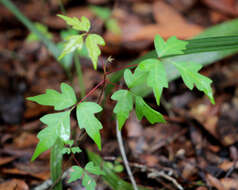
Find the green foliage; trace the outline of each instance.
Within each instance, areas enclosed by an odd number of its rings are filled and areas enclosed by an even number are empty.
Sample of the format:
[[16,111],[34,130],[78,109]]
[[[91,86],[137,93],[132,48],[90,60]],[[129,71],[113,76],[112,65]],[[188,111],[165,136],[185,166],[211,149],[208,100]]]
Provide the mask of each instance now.
[[126,120],[129,116],[130,111],[133,109],[133,96],[131,92],[127,90],[119,90],[114,93],[111,98],[118,101],[113,111],[116,114],[118,122],[119,129],[121,130],[121,129],[124,124]]
[[70,136],[70,112],[72,111],[66,111],[64,112],[55,113],[51,114],[48,114],[44,116],[40,119],[41,122],[47,125],[47,127],[40,131],[37,136],[39,140],[39,142],[32,157],[32,160],[34,160],[43,152],[49,149],[54,145],[55,141],[59,138],[63,141],[65,141],[69,140]]
[[28,97],[27,100],[33,101],[38,103],[39,104],[43,105],[54,106],[54,109],[57,110],[62,110],[68,108],[76,103],[76,97],[74,91],[72,87],[65,83],[61,83],[61,89],[62,93],[57,92],[56,90],[48,89],[47,89],[45,94],[38,95],[33,97]]
[[[133,74],[131,70],[126,69],[124,73],[124,79],[129,89],[122,89],[114,92],[111,98],[117,102],[113,110],[117,118],[119,129],[121,130],[133,108],[134,103],[137,118],[140,120],[144,117],[152,124],[165,122],[163,115],[149,106],[135,89],[141,88],[144,83],[153,90],[157,105],[159,105],[161,96],[164,88],[168,88],[167,72],[164,66],[164,57],[183,54],[186,49],[188,42],[179,40],[175,37],[169,38],[166,42],[157,34],[154,41],[157,58],[149,58],[141,61],[135,69]],[[72,147],[74,141],[70,139],[70,113],[76,107],[76,115],[78,124],[80,129],[84,129],[89,136],[96,144],[101,151],[101,139],[100,132],[102,125],[99,120],[94,115],[102,110],[101,106],[93,102],[82,102],[84,99],[77,103],[76,95],[72,87],[63,82],[61,85],[61,93],[54,90],[48,89],[45,94],[27,98],[30,100],[38,103],[42,105],[54,106],[54,110],[59,110],[70,109],[68,110],[43,116],[40,120],[48,126],[38,133],[39,142],[33,155],[32,160],[36,159],[41,153],[53,147],[53,151],[59,141],[63,145],[60,149],[61,154],[74,154],[82,152],[79,147]],[[85,16],[80,19],[59,15],[66,23],[76,30],[71,34],[67,34],[63,37],[66,41],[59,59],[73,54],[76,50],[80,51],[86,46],[87,53],[93,64],[94,69],[97,69],[98,58],[101,52],[99,45],[105,45],[104,39],[99,34],[89,34],[90,26],[90,22]],[[191,91],[195,85],[199,91],[203,91],[210,99],[213,104],[214,102],[211,85],[212,81],[208,78],[198,73],[202,66],[199,64],[183,61],[176,61],[170,60],[170,64],[176,67],[181,74],[183,80],[186,85]],[[82,185],[88,190],[94,190],[96,186],[96,181],[88,174],[101,175],[106,174],[99,167],[94,165],[93,162],[88,162],[84,169],[79,166],[72,166],[73,171],[70,176],[69,183],[82,178]],[[118,163],[113,166],[113,170],[119,172],[124,168]],[[102,19],[109,21],[110,14],[106,12],[101,15]],[[94,10],[101,11],[94,7]]]
[[68,183],[74,182],[75,181],[81,178],[83,174],[84,171],[83,168],[82,168],[78,166],[72,166],[72,168],[73,172],[71,172],[70,179],[69,178]]
[[168,80],[167,80],[165,68],[164,69],[163,63],[156,59],[146,59],[139,64],[137,68],[140,72],[148,72],[147,83],[147,85],[153,89],[153,92],[156,98],[157,105],[161,104],[160,103],[160,99],[162,92],[163,88],[168,88]]
[[84,36],[86,36],[85,44],[89,56],[92,61],[94,69],[96,70],[97,69],[98,57],[101,53],[100,48],[97,46],[100,45],[104,46],[106,44],[105,43],[104,39],[100,36],[96,34],[87,34],[90,28],[90,21],[85,17],[81,17],[81,21],[77,18],[76,17],[72,18],[62,15],[57,15],[61,18],[69,25],[74,29],[84,33],[77,35],[68,36],[62,52],[58,59],[61,59],[67,55],[75,51],[76,50],[80,51],[83,47],[84,43]]
[[[37,29],[48,39],[52,39],[53,37],[53,35],[49,32],[47,27],[44,25],[40,23],[36,23],[34,24]],[[27,36],[26,41],[29,42],[37,41],[41,40],[39,38],[35,33],[32,32]]]
[[70,183],[82,178],[82,184],[86,189],[87,190],[95,190],[96,184],[95,180],[90,176],[89,175],[88,173],[96,175],[104,175],[105,173],[101,170],[99,166],[95,166],[93,162],[88,162],[85,167],[84,169],[78,166],[73,166],[72,169],[73,170],[70,175],[70,178],[68,182]]
[[171,37],[167,40],[167,42],[164,41],[163,38],[158,35],[156,35],[154,41],[154,43],[157,55],[161,58],[162,57],[170,55],[174,55],[183,54],[185,49],[186,49],[186,44],[187,46],[188,42],[180,40],[178,40],[175,36]]
[[88,32],[90,28],[90,21],[87,19],[89,18],[87,18],[83,16],[82,16],[80,21],[79,19],[75,17],[71,18],[63,15],[58,14],[57,16],[59,16],[61,18],[69,25],[74,29],[80,31]]
[[76,112],[77,116],[78,124],[80,128],[81,129],[85,129],[87,133],[97,145],[99,149],[100,151],[101,149],[101,142],[100,129],[102,129],[102,125],[98,119],[94,116],[94,114],[99,112],[103,110],[102,109],[98,104],[91,102],[84,102],[79,104],[78,103]]
[[88,52],[89,56],[91,59],[93,63],[93,66],[96,71],[97,68],[98,58],[101,53],[100,48],[97,46],[100,45],[104,46],[105,44],[104,39],[100,36],[96,34],[89,34],[86,39],[86,42],[85,42]]
[[198,90],[203,91],[209,98],[212,103],[215,104],[214,98],[212,93],[212,89],[211,86],[212,80],[198,73],[198,72],[202,67],[202,65],[194,63],[188,62],[172,62],[173,66],[174,64],[181,74],[183,80],[187,87],[191,90],[193,89],[194,85],[196,86]]
[[158,112],[153,109],[148,105],[146,103],[141,96],[136,96],[136,114],[138,119],[140,120],[145,116],[148,121],[152,124],[157,123],[165,123],[165,121],[162,115]]
[[66,39],[67,41],[68,42],[64,44],[64,48],[62,53],[61,54],[58,59],[60,60],[61,59],[67,55],[68,54],[75,51],[76,49],[81,50],[83,46],[83,34],[81,35],[74,35],[70,36]]

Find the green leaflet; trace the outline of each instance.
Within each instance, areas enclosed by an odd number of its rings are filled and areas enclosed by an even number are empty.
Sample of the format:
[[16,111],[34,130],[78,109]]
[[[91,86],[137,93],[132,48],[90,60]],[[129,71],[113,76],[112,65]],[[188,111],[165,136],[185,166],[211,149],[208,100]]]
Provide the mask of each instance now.
[[196,85],[197,89],[204,92],[209,98],[212,104],[215,104],[214,98],[212,93],[212,89],[211,86],[212,80],[198,73],[198,72],[202,67],[202,65],[200,64],[188,62],[171,62],[179,71],[183,80],[187,87],[191,90],[193,89],[194,85]]
[[133,109],[133,95],[127,90],[119,90],[115,92],[111,97],[112,100],[116,100],[117,102],[116,106],[114,107],[113,112],[116,114],[118,122],[119,127],[120,131],[121,129],[124,124],[126,120],[129,116],[130,111]]
[[94,114],[99,112],[102,111],[102,108],[97,104],[93,102],[83,102],[79,104],[78,103],[76,112],[78,124],[80,128],[81,129],[85,129],[87,133],[93,140],[97,145],[99,149],[100,151],[101,149],[101,138],[99,130],[103,128],[101,123],[100,122],[94,115]]
[[161,104],[160,103],[160,99],[163,89],[164,88],[168,88],[168,81],[166,75],[166,71],[163,64],[159,60],[155,59],[147,59],[141,62],[140,63],[136,69],[137,70],[141,72],[147,72],[149,73],[147,79],[147,85],[153,89],[153,92],[156,99],[157,105]]
[[92,174],[99,175],[104,175],[104,173],[100,168],[99,166],[95,166],[93,162],[91,161],[87,163],[85,167],[85,170]]
[[83,38],[84,34],[80,35],[74,35],[67,37],[67,43],[64,44],[64,48],[61,54],[58,59],[60,60],[65,56],[70,53],[75,51],[76,49],[81,50],[83,46]]
[[156,52],[159,58],[170,55],[173,55],[184,54],[183,50],[185,50],[188,43],[188,42],[180,40],[179,40],[174,36],[170,37],[167,41],[166,43],[163,39],[163,38],[158,35],[156,35],[154,40],[154,44],[155,46]]
[[58,16],[63,19],[66,23],[72,27],[73,29],[81,31],[88,32],[90,28],[90,21],[88,20],[89,19],[83,16],[81,18],[81,22],[78,18],[74,17],[73,18],[58,14],[57,16]]
[[164,123],[166,122],[163,117],[162,114],[161,114],[153,109],[148,105],[146,103],[141,96],[136,96],[136,114],[138,119],[140,120],[145,116],[148,121],[152,124],[157,123]]
[[68,183],[74,182],[75,181],[81,178],[83,174],[84,171],[81,167],[77,166],[72,166],[72,170],[73,170],[70,174],[70,179],[69,177]]
[[70,136],[70,114],[71,110],[63,112],[48,114],[44,116],[40,119],[41,122],[47,125],[47,127],[40,131],[37,136],[39,140],[39,142],[32,157],[32,160],[34,160],[43,152],[47,150],[53,146],[55,142],[58,137],[63,141],[65,141],[69,140]]
[[95,70],[97,69],[98,57],[101,53],[100,48],[97,46],[100,45],[104,46],[105,44],[105,43],[104,39],[100,36],[96,34],[89,34],[86,39],[86,45],[90,59],[92,60],[93,66]]
[[72,87],[65,83],[61,83],[61,89],[62,93],[57,92],[56,90],[48,89],[47,89],[45,94],[43,94],[31,97],[28,97],[27,100],[33,101],[38,103],[39,104],[43,105],[54,106],[54,109],[57,110],[62,110],[68,108],[76,103],[76,96],[74,91]]
[[136,69],[133,75],[131,71],[132,70],[126,69],[124,73],[124,79],[126,83],[129,88],[132,88],[137,85],[142,83],[142,82],[146,80],[147,74],[147,72],[141,72],[141,71],[137,69],[137,71]]
[[104,175],[104,173],[100,168],[99,166],[95,166],[93,162],[91,161],[87,163],[84,169],[78,166],[74,166],[72,167],[73,171],[70,174],[70,178],[68,182],[69,183],[70,183],[77,180],[83,177],[82,184],[86,189],[87,190],[95,190],[96,184],[95,180],[86,173],[88,172],[92,174],[99,175]]
[[87,190],[95,190],[96,184],[95,180],[87,174],[85,172],[83,179],[82,184],[86,189]]

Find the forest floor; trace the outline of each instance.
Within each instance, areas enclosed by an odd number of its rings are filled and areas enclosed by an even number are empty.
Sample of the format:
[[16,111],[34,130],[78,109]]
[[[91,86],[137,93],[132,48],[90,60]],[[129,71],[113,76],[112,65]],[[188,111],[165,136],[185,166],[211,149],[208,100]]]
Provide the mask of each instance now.
[[[133,111],[122,131],[128,158],[137,183],[151,189],[179,189],[178,184],[185,189],[207,190],[212,189],[224,190],[233,189],[238,189],[238,103],[238,59],[236,55],[210,65],[203,69],[200,73],[212,78],[216,104],[211,106],[208,99],[196,90],[190,91],[184,86],[181,79],[171,82],[163,95],[163,106],[157,107],[152,95],[145,98],[147,102],[166,116],[167,122],[163,124],[150,125],[146,120],[138,121]],[[39,119],[45,114],[54,111],[51,107],[41,106],[25,99],[27,97],[43,93],[49,88],[59,90],[60,82],[66,82],[72,84],[77,94],[81,94],[74,65],[71,70],[71,81],[67,76],[65,71],[46,48],[38,41],[30,42],[26,40],[29,32],[8,9],[0,5],[0,190],[27,190],[37,186],[50,178],[49,163],[49,151],[43,154],[34,162],[30,162],[34,149],[38,143],[37,134],[44,126]],[[238,14],[238,5],[236,1],[216,0],[164,0],[160,1],[134,0],[113,1],[107,0],[92,0],[78,1],[64,0],[63,4],[68,16],[86,16],[92,21],[92,30],[103,36],[107,45],[102,48],[102,57],[99,61],[99,71],[94,71],[89,60],[83,58],[79,60],[82,65],[84,83],[87,92],[103,79],[102,60],[112,56],[114,60],[110,66],[113,69],[120,68],[153,49],[153,37],[158,32],[164,39],[174,35],[181,39],[189,39],[211,26],[236,18]],[[32,21],[41,23],[48,27],[54,42],[60,42],[60,32],[66,29],[66,24],[55,15],[61,12],[59,0],[42,1],[36,0],[14,0],[15,5]],[[115,103],[108,97],[104,106],[104,112],[99,116],[104,127],[101,133],[102,137],[102,152],[98,151],[95,145],[87,138],[82,144],[82,148],[91,150],[101,155],[104,160],[112,162],[118,160],[122,164],[115,131],[116,127],[115,120],[109,117]],[[121,32],[119,32],[107,27],[104,21],[94,14],[89,5],[111,8],[112,16],[116,20]],[[64,184],[65,189],[83,189],[77,184]],[[102,181],[98,181],[98,189],[105,190],[111,188]],[[88,161],[85,153],[76,156],[83,164]],[[117,175],[129,182],[128,177],[125,170]],[[96,100],[100,93],[100,88],[88,99]],[[160,176],[156,176],[156,172],[162,172],[173,180]],[[65,168],[74,162],[68,158],[64,158],[70,161],[64,164]],[[72,117],[72,126],[77,127],[76,119]]]

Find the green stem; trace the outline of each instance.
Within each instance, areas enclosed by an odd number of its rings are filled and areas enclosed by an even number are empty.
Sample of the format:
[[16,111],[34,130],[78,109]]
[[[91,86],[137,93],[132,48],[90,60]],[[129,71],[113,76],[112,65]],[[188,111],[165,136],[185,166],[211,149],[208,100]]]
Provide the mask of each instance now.
[[50,162],[51,178],[54,185],[52,187],[53,190],[63,190],[62,183],[60,179],[58,182],[58,180],[62,175],[62,168],[63,154],[61,153],[63,148],[64,148],[64,145],[61,139],[58,138],[53,146],[51,150],[50,158]]
[[81,100],[86,94],[86,90],[83,79],[83,75],[79,59],[79,57],[76,52],[74,55],[74,59],[77,75],[78,81],[80,88],[80,92]]

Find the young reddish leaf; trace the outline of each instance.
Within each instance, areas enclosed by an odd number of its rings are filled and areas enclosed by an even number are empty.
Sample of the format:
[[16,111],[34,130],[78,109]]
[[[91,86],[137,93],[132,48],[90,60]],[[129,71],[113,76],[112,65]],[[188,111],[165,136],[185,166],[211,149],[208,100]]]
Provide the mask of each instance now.
[[153,92],[156,99],[157,104],[159,105],[160,103],[160,99],[162,92],[163,88],[168,88],[168,81],[166,76],[166,72],[163,63],[156,59],[146,59],[139,64],[136,70],[140,70],[149,73],[147,79],[147,85],[153,89]]
[[76,30],[88,32],[90,28],[90,21],[87,19],[89,18],[87,18],[83,16],[82,16],[80,21],[78,18],[74,17],[73,18],[58,14],[57,16],[59,16],[61,18],[69,25],[74,29]]
[[85,129],[87,133],[93,140],[97,145],[99,149],[100,151],[101,149],[101,138],[99,130],[103,128],[101,123],[100,122],[94,115],[94,114],[99,112],[102,111],[102,108],[97,104],[93,102],[83,102],[78,105],[77,104],[77,108],[76,112],[78,124],[80,128],[81,129]]
[[129,116],[130,111],[133,109],[133,97],[131,93],[127,90],[118,90],[120,91],[116,91],[110,98],[117,101],[116,107],[115,105],[113,112],[116,114],[118,122],[119,127],[120,131],[121,129],[124,124],[126,120]]
[[72,87],[65,83],[61,83],[61,89],[62,93],[57,92],[56,90],[48,89],[47,89],[45,94],[38,95],[33,97],[28,97],[27,100],[33,101],[38,103],[39,104],[43,105],[54,106],[55,110],[62,110],[67,108],[75,104],[77,100],[76,99],[75,93]]
[[183,54],[183,50],[185,50],[188,43],[188,42],[182,40],[178,40],[175,36],[170,37],[167,41],[166,43],[161,36],[157,35],[156,34],[154,41],[155,48],[158,56],[160,58],[164,56],[172,55],[176,55]]
[[43,152],[51,148],[54,144],[57,138],[59,138],[64,142],[70,139],[70,111],[67,111],[63,112],[56,113],[50,114],[48,114],[44,116],[40,119],[43,123],[47,125],[47,127],[40,131],[37,136],[39,140],[39,142],[32,157],[32,160],[34,160]]
[[105,43],[104,39],[100,36],[96,34],[89,34],[86,39],[85,43],[87,48],[90,59],[92,60],[93,66],[95,70],[97,69],[98,57],[101,53],[100,48],[97,46],[100,45],[104,46],[105,44]]
[[152,124],[157,123],[165,123],[165,121],[162,115],[163,114],[161,114],[153,109],[148,105],[146,103],[143,99],[142,97],[138,96],[136,96],[136,114],[138,119],[140,120],[145,116],[148,121]]
[[84,171],[81,167],[77,166],[72,166],[72,170],[73,170],[70,174],[70,179],[69,177],[68,183],[70,183],[75,181],[81,178],[84,172]]
[[194,85],[196,86],[198,90],[203,91],[209,98],[212,104],[215,104],[211,86],[212,80],[198,73],[198,72],[202,67],[202,65],[200,64],[188,62],[172,62],[173,65],[178,69],[181,74],[183,80],[187,87],[191,90],[193,89]]

